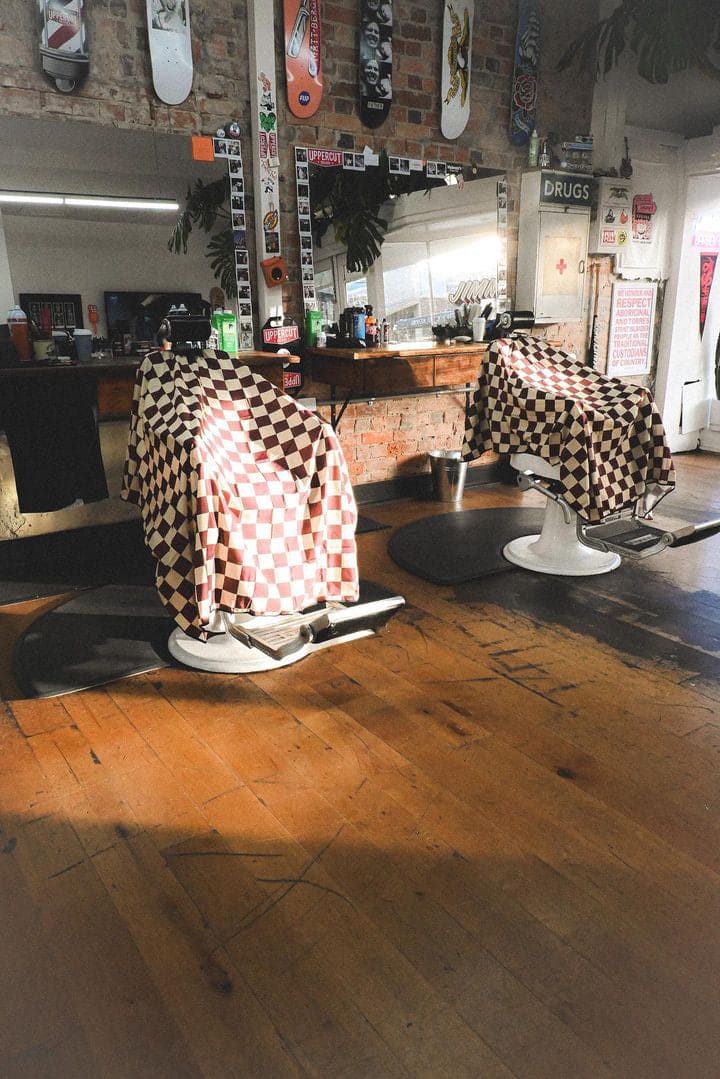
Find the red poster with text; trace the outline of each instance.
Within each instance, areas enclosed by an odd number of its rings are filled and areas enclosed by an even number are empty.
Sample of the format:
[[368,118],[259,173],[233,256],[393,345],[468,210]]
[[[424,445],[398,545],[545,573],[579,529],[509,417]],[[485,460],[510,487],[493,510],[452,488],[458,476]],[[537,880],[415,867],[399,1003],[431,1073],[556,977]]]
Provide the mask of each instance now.
[[700,252],[700,294],[699,323],[700,337],[702,338],[706,320],[709,298],[714,276],[718,252]]

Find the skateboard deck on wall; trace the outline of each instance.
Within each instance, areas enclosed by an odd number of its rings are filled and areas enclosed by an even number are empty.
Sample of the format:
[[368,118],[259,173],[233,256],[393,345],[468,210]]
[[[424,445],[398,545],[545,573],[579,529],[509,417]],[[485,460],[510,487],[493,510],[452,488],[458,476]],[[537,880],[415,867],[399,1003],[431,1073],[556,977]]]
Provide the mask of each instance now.
[[60,92],[69,93],[76,89],[84,79],[89,69],[89,62],[84,7],[84,0],[38,0],[41,23],[40,52],[43,71],[53,81]]
[[445,140],[457,139],[466,126],[469,117],[472,39],[474,10],[474,0],[444,0],[441,87],[441,130]]
[[312,117],[319,107],[323,91],[321,56],[320,0],[284,0],[285,60],[288,106],[293,115],[299,118]]
[[537,79],[540,45],[540,10],[534,0],[518,0],[518,24],[515,53],[515,63],[511,95],[510,140],[517,145],[523,145],[528,142],[536,123]]
[[365,126],[375,128],[381,125],[388,116],[392,101],[392,51],[393,5],[392,0],[360,0],[359,88],[360,92],[360,119]]
[[189,0],[146,0],[146,7],[152,74],[154,90],[159,99],[169,105],[177,105],[185,101],[192,89],[193,74],[190,23]]

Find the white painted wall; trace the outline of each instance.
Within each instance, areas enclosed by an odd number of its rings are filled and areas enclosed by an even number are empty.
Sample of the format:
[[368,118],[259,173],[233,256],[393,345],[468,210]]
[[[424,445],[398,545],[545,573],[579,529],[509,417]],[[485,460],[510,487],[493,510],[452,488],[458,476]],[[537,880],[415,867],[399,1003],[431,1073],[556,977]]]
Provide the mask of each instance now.
[[[143,222],[123,220],[115,212],[109,221],[68,219],[5,213],[3,217],[10,273],[15,299],[23,292],[55,292],[78,293],[82,296],[83,316],[87,327],[87,305],[93,303],[98,307],[100,335],[107,336],[103,292],[117,290],[199,291],[206,299],[215,282],[204,252],[207,236],[193,233],[188,255],[170,253],[166,245],[176,216],[163,213],[161,223],[154,214]],[[5,302],[2,290],[2,233],[0,229],[0,318],[4,318],[10,304]]]
[[[710,299],[706,324],[702,340],[699,329],[699,291],[700,247],[693,245],[693,236],[701,216],[716,212],[720,230],[720,128],[713,136],[688,141],[682,158],[681,193],[672,244],[670,281],[667,290],[660,348],[656,394],[672,450],[676,452],[695,449],[699,445],[706,449],[720,451],[720,433],[707,429],[709,406],[714,400],[714,350],[720,327],[720,288],[716,277]],[[699,400],[705,403],[704,407],[693,406],[693,424],[689,423],[688,405]]]
[[[13,285],[8,258],[5,235],[3,214],[0,212],[0,313],[6,314],[12,306],[14,298]],[[6,321],[6,319],[0,317],[0,321]]]

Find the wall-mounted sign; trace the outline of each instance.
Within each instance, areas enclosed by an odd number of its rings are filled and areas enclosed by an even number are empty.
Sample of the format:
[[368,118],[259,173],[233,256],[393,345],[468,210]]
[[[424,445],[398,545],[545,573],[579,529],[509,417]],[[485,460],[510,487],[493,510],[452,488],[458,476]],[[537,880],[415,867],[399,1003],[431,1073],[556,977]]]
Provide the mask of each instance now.
[[497,283],[494,277],[484,277],[484,278],[460,281],[456,288],[448,293],[448,300],[454,304],[466,303],[471,304],[478,304],[483,300],[494,298],[497,292]]
[[542,172],[539,193],[539,200],[541,204],[590,207],[592,202],[594,187],[594,182],[590,177],[552,172]]
[[650,372],[657,284],[653,283],[643,283],[628,281],[615,281],[613,291],[608,351],[607,374],[613,376],[644,375]]
[[653,225],[652,217],[657,212],[657,206],[651,193],[646,194],[638,194],[634,196],[632,206],[632,242],[648,244],[652,243]]
[[290,326],[270,327],[262,329],[263,344],[280,345],[284,345],[299,339],[299,328],[295,325]]
[[720,231],[715,231],[701,228],[693,232],[692,241],[692,246],[701,248],[706,251],[720,251]]
[[306,158],[307,162],[323,167],[335,167],[343,165],[343,151],[327,150],[309,147],[306,152]]

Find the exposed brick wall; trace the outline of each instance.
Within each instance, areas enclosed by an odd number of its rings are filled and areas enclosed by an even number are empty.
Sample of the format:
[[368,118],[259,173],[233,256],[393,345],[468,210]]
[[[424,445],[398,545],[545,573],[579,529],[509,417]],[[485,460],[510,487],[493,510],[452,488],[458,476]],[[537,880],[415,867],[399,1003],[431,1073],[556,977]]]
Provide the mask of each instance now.
[[[292,157],[293,144],[384,148],[392,153],[477,164],[507,172],[510,184],[509,221],[509,293],[513,296],[520,169],[526,164],[526,150],[512,147],[507,133],[517,14],[517,0],[475,0],[470,124],[456,143],[445,144],[440,131],[441,5],[438,0],[395,0],[393,103],[389,119],[375,132],[364,129],[358,117],[357,64],[358,0],[326,0],[322,3],[324,96],[321,108],[308,122],[298,121],[285,109],[281,2],[276,1],[278,98],[284,250],[292,277],[283,295],[289,315],[302,316]],[[145,24],[145,0],[89,0],[87,4],[92,71],[80,92],[66,97],[56,92],[41,73],[37,46],[38,30],[35,0],[2,0],[0,7],[0,113],[66,117],[108,126],[154,128],[165,131],[210,133],[232,116],[249,132],[249,91],[246,4],[241,0],[191,0],[195,77],[189,101],[174,109],[163,105],[153,96]],[[463,396],[382,404],[349,407],[341,429],[355,479],[359,483],[426,469],[424,454],[434,445],[458,445],[463,413]],[[552,130],[564,138],[589,128],[593,73],[556,73],[554,64],[567,43],[595,17],[596,0],[545,0],[538,119],[541,132]],[[573,338],[585,331],[576,325],[568,331]],[[371,419],[372,432],[362,428]]]

